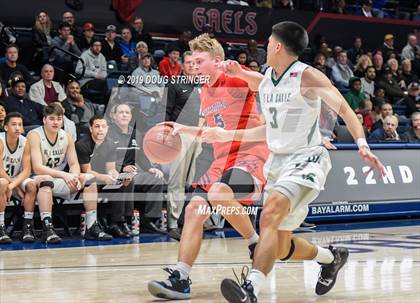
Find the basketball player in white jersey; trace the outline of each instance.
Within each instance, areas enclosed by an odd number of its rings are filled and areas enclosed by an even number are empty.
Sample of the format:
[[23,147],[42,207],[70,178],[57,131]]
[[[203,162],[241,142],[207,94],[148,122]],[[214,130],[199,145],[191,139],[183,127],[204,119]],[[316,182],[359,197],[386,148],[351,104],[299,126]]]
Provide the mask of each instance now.
[[[80,191],[83,191],[83,197],[86,214],[86,224],[87,228],[84,238],[91,240],[111,240],[112,237],[103,231],[97,220],[97,189],[93,175],[87,174],[81,174],[76,152],[74,142],[70,134],[62,130],[64,110],[59,104],[52,104],[44,108],[44,116],[43,121],[44,125],[30,131],[27,137],[31,148],[31,155],[33,171],[37,174],[48,175],[53,178],[52,196],[70,200]],[[53,231],[51,216],[52,202],[46,209],[40,210],[41,219],[44,225],[44,230]],[[68,171],[65,170],[68,165]]]
[[331,290],[335,283],[338,272],[346,262],[348,257],[348,249],[339,247],[322,248],[292,234],[305,218],[308,212],[308,204],[315,199],[323,188],[331,165],[328,153],[321,145],[321,134],[318,126],[321,106],[321,100],[343,118],[349,130],[355,139],[362,159],[369,162],[372,169],[377,168],[383,175],[383,167],[379,160],[370,150],[365,138],[363,129],[356,116],[340,93],[325,75],[297,60],[308,44],[307,32],[299,25],[293,22],[282,22],[273,26],[267,50],[267,63],[269,67],[264,76],[252,71],[243,71],[235,61],[225,61],[220,66],[227,73],[247,81],[251,88],[259,91],[262,108],[267,124],[256,128],[231,131],[215,128],[205,130],[202,136],[205,142],[221,142],[233,140],[252,141],[267,140],[271,154],[265,166],[266,183],[264,205],[260,220],[260,239],[257,245],[251,273],[244,278],[241,285],[230,279],[223,280],[221,287],[222,294],[230,302],[256,302],[260,291],[276,259],[285,260],[313,260],[322,265],[315,291],[320,296]]
[[[17,112],[11,112],[5,117],[4,124],[4,128],[5,132],[0,133],[0,152],[2,164],[0,167],[0,176],[9,182],[6,196],[9,200],[11,195],[21,200],[24,210],[24,223],[21,238],[22,242],[30,243],[35,241],[35,236],[33,228],[33,219],[35,200],[37,198],[40,209],[48,200],[48,196],[44,192],[44,186],[48,184],[49,176],[35,176],[33,179],[29,177],[31,173],[30,150],[29,144],[26,144],[26,138],[21,135],[23,131],[23,115]],[[4,225],[4,209],[0,209],[0,225]],[[4,238],[0,235],[0,242],[5,242]],[[3,233],[0,226],[0,234]]]

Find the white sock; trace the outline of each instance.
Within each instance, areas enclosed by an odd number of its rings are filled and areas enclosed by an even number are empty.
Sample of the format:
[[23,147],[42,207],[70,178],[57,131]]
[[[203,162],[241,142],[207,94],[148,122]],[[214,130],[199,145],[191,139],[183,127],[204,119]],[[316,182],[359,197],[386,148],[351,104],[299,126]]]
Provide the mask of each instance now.
[[258,242],[259,238],[259,236],[255,231],[254,233],[251,237],[247,239],[248,243],[248,247],[249,246]]
[[41,221],[42,221],[47,217],[51,218],[51,212],[42,212],[40,213]]
[[4,222],[5,212],[0,212],[0,225],[4,225]]
[[86,211],[86,224],[88,230],[97,220],[97,212],[96,210],[92,210],[90,211]]
[[24,219],[31,220],[33,219],[34,212],[29,212],[25,211],[24,214]]
[[191,271],[191,266],[183,262],[177,262],[175,269],[179,271],[182,280],[184,280],[188,279],[189,275]]
[[247,280],[251,281],[254,291],[255,296],[258,298],[258,294],[259,294],[263,286],[266,281],[266,277],[265,274],[260,271],[256,269],[252,269],[248,279]]
[[318,252],[316,256],[313,260],[314,260],[322,264],[330,264],[334,261],[334,257],[331,251],[328,249],[318,246],[317,245],[318,251]]

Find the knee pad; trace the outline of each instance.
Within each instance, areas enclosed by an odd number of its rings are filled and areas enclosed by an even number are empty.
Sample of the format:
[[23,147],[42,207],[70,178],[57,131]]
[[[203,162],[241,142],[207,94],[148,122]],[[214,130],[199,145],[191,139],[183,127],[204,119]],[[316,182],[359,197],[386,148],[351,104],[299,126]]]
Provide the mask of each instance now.
[[53,181],[42,181],[39,186],[40,188],[44,187],[48,187],[52,189],[54,188],[54,184]]
[[286,261],[291,258],[295,250],[295,245],[293,239],[291,239],[291,245],[288,255],[284,258],[279,260],[283,261]]

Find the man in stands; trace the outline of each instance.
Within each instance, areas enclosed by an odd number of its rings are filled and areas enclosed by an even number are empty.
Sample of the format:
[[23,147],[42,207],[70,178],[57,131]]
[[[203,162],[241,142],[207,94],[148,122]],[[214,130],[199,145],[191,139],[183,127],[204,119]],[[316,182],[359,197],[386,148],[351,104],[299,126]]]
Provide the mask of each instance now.
[[365,75],[362,79],[361,77],[362,92],[369,96],[371,97],[369,98],[374,98],[376,72],[375,68],[372,66],[368,66],[365,71]]
[[[103,231],[97,220],[97,187],[94,178],[91,174],[86,174],[80,173],[80,167],[78,161],[73,138],[65,131],[61,129],[63,122],[63,117],[64,113],[62,107],[55,103],[45,107],[44,111],[43,126],[30,131],[27,138],[31,148],[31,153],[32,167],[35,174],[47,175],[53,178],[53,185],[49,195],[63,199],[70,200],[83,193],[83,200],[86,213],[86,225],[87,229],[84,238],[90,240],[106,241],[113,238]],[[41,211],[41,218],[44,228],[50,235],[46,240],[50,239],[51,243],[61,242],[61,240],[54,232],[52,224],[51,215],[52,203],[43,211]]]
[[33,79],[28,70],[24,65],[17,63],[19,56],[19,49],[17,45],[12,44],[6,47],[6,51],[5,58],[6,56],[6,61],[0,64],[0,80],[5,84],[15,72],[20,72],[27,84],[29,85],[33,83]]
[[340,51],[337,57],[337,62],[332,68],[332,79],[334,82],[336,86],[340,91],[347,90],[349,86],[349,81],[353,76],[353,72],[349,65],[348,64],[348,60],[346,51]]
[[401,140],[397,132],[398,122],[398,118],[395,116],[392,115],[385,117],[382,128],[379,128],[372,132],[368,139],[368,141],[372,142],[389,141],[397,141]]
[[144,41],[148,46],[151,51],[153,48],[153,41],[151,36],[148,32],[144,30],[144,22],[142,18],[137,16],[133,18],[131,32],[133,39],[134,42],[136,43],[140,41]]
[[116,26],[114,25],[109,25],[106,27],[105,38],[102,42],[102,47],[101,51],[107,61],[111,61],[112,60],[118,63],[121,63],[123,53],[122,52],[120,45],[116,41]]
[[384,120],[387,116],[389,116],[393,115],[393,109],[391,104],[389,103],[383,103],[380,107],[380,119],[372,125],[371,132],[379,128],[382,128]]
[[53,102],[59,101],[60,103],[66,99],[66,95],[60,83],[53,81],[55,73],[54,71],[54,67],[49,64],[45,64],[41,70],[41,77],[42,79],[35,83],[31,86],[29,94],[29,98],[35,102],[39,103],[42,105],[48,105]]
[[410,143],[413,143],[420,144],[420,112],[414,112],[411,116],[412,127],[405,133],[401,136],[401,140],[406,141]]
[[180,57],[180,53],[179,49],[170,46],[168,50],[168,57],[165,57],[159,64],[159,71],[162,76],[172,77],[173,76],[177,76],[181,74],[182,68],[179,62],[178,62]]
[[82,52],[86,50],[89,49],[90,46],[95,34],[95,29],[93,24],[89,22],[88,22],[83,25],[83,36],[79,39],[77,40],[77,44]]
[[67,11],[67,12],[64,13],[62,17],[62,22],[64,23],[68,23],[70,26],[71,35],[74,36],[74,37],[76,40],[82,37],[82,33],[81,29],[76,26],[75,22],[75,18],[72,12]]

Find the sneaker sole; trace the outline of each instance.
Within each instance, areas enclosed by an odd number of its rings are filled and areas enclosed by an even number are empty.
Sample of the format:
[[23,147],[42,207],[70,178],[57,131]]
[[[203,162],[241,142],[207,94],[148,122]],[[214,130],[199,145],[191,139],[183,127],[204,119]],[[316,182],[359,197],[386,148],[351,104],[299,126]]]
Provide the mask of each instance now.
[[172,291],[162,286],[162,285],[155,281],[150,281],[148,284],[148,289],[150,293],[154,296],[158,298],[177,300],[183,300],[190,299],[191,297],[190,293],[186,294],[178,292]]
[[338,269],[337,272],[337,274],[330,287],[324,292],[317,292],[317,290],[315,290],[316,294],[320,296],[325,294],[332,290],[335,285],[338,275],[338,274],[341,269],[347,262],[349,254],[348,250],[346,254],[343,258],[344,260],[344,261]]
[[222,294],[226,300],[230,303],[244,303],[249,302],[248,297],[243,293],[242,289],[234,280],[228,279],[224,279],[221,284],[221,287],[220,287]]

